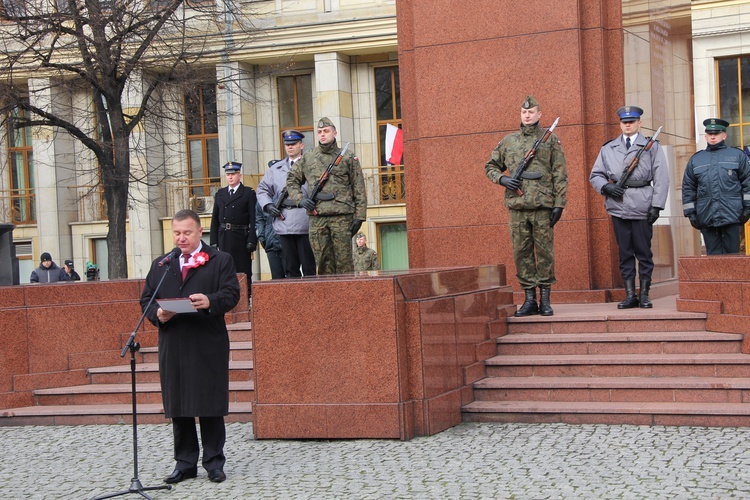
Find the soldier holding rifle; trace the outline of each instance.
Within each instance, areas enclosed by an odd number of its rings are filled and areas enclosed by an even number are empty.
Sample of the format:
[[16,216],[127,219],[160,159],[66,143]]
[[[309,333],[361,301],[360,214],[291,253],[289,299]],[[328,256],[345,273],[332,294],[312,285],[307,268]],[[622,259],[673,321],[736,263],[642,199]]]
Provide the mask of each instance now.
[[[367,206],[363,174],[357,157],[350,151],[340,149],[336,141],[337,131],[330,118],[323,117],[317,123],[318,146],[307,152],[290,169],[287,180],[287,186],[289,198],[306,210],[309,216],[309,236],[317,267],[317,274],[340,274],[353,272],[352,238],[359,230],[366,217]],[[307,181],[311,184],[309,197],[301,188]]]
[[[594,189],[605,197],[605,207],[612,220],[615,237],[619,250],[619,266],[627,297],[617,305],[618,309],[641,308],[652,308],[649,293],[654,265],[651,244],[654,225],[665,205],[669,188],[669,174],[665,154],[656,139],[660,130],[651,139],[640,134],[642,109],[635,106],[624,106],[617,110],[622,134],[603,145],[593,167],[589,180]],[[640,295],[636,295],[636,259],[640,281]]]
[[[505,187],[505,203],[510,215],[509,225],[518,280],[525,293],[525,300],[515,316],[541,315],[550,316],[554,314],[550,301],[551,286],[555,283],[553,226],[560,220],[566,201],[567,183],[566,161],[560,141],[552,132],[553,126],[546,130],[538,125],[542,115],[539,104],[532,96],[528,96],[521,105],[521,130],[504,137],[493,151],[490,159],[485,166],[485,173],[490,180]],[[540,287],[540,299],[538,305],[536,299],[536,287]]]

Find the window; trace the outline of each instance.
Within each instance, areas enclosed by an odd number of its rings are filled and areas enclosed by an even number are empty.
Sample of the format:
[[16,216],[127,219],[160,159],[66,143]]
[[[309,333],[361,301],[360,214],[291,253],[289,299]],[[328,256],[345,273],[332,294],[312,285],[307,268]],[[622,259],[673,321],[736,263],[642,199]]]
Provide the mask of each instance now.
[[405,199],[405,190],[403,172],[403,144],[399,81],[399,67],[393,67],[379,67],[374,69],[376,105],[377,132],[379,165],[381,166],[379,174],[380,203],[403,203]]
[[381,223],[377,225],[379,247],[378,252],[381,262],[381,270],[403,270],[409,268],[408,261],[408,249],[406,224],[402,222],[394,223]]
[[281,154],[280,158],[284,158],[286,155],[281,134],[286,130],[293,129],[301,132],[306,136],[303,140],[305,151],[311,150],[315,144],[315,135],[313,125],[315,120],[313,114],[312,87],[312,79],[310,74],[281,77],[277,78],[280,128],[278,133],[281,147]]
[[19,283],[29,283],[31,272],[35,269],[36,265],[32,253],[32,243],[29,239],[28,241],[14,241],[15,255],[18,260],[19,268]]
[[216,93],[215,83],[208,83],[200,86],[185,96],[185,108],[189,172],[189,188],[191,196],[211,196],[212,185],[220,186],[221,178],[219,158],[218,120],[217,116]]
[[717,60],[719,117],[730,122],[730,127],[727,131],[728,136],[727,141],[728,145],[741,148],[750,144],[750,56],[736,57]]
[[8,156],[10,165],[11,183],[11,201],[13,222],[19,224],[32,224],[36,222],[35,192],[35,186],[33,164],[33,155],[31,127],[18,127],[20,121],[26,120],[27,112],[19,108],[15,108],[12,112],[9,120],[7,133],[8,141]]
[[108,280],[108,247],[106,238],[91,238],[90,241],[91,245],[90,250],[91,259],[89,262],[93,263],[98,269],[98,279],[103,280]]

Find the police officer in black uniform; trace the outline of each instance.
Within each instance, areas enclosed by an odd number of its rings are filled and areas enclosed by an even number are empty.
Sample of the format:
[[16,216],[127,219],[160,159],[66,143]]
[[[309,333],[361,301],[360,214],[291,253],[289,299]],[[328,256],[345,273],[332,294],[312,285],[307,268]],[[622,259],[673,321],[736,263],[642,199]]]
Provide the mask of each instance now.
[[247,275],[248,296],[251,296],[252,254],[255,250],[257,245],[257,237],[255,227],[255,218],[256,194],[253,189],[241,183],[241,162],[229,162],[223,166],[228,185],[218,190],[215,196],[210,232],[210,244],[231,255],[237,271]]

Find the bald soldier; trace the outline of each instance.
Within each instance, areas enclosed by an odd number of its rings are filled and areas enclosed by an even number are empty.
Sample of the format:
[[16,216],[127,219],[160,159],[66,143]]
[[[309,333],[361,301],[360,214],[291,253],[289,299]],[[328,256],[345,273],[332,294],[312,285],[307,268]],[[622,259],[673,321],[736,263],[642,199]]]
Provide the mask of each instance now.
[[312,187],[341,151],[336,139],[337,135],[336,127],[330,119],[323,117],[317,123],[318,145],[293,164],[286,179],[289,197],[300,207],[305,208],[309,216],[309,236],[317,267],[317,275],[353,273],[352,238],[358,231],[366,217],[367,206],[363,174],[357,157],[349,150],[344,155],[340,163],[334,167],[315,201],[310,199],[301,187],[307,182]]
[[[539,104],[533,96],[528,96],[521,105],[521,130],[503,138],[493,151],[490,159],[485,166],[485,173],[492,182],[505,187],[505,205],[509,210],[509,226],[513,249],[518,281],[525,294],[525,301],[515,315],[524,316],[539,314],[549,316],[554,314],[550,301],[551,286],[555,283],[553,227],[560,219],[566,202],[567,182],[566,160],[559,140],[554,133],[541,145],[519,180],[510,177],[538,138],[545,134],[545,129],[538,124],[542,116]],[[536,303],[536,287],[540,288],[540,301]]]

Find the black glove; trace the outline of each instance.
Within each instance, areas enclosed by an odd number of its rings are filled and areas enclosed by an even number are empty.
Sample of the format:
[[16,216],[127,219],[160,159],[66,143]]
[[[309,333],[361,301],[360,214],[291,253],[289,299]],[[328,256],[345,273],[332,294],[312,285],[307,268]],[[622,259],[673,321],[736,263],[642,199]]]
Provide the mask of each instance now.
[[256,249],[256,244],[251,242],[250,242],[246,244],[246,249],[248,253],[251,253],[255,251]]
[[362,220],[358,219],[353,219],[349,226],[349,231],[352,237],[358,232],[363,222]]
[[740,220],[740,224],[744,225],[749,219],[750,221],[750,208],[744,208],[741,215]]
[[282,214],[281,213],[273,204],[269,203],[264,207],[264,211],[272,217],[278,217]]
[[550,215],[550,227],[552,228],[560,219],[562,215],[563,209],[562,207],[554,207],[551,212]]
[[661,209],[657,207],[650,207],[647,218],[649,225],[653,225],[656,221],[659,218]]
[[691,226],[700,231],[701,227],[701,226],[698,221],[697,216],[696,214],[692,214],[688,216]]
[[304,197],[298,204],[299,207],[304,208],[308,211],[312,213],[315,209],[315,202],[313,202],[310,198]]
[[521,185],[521,180],[515,179],[509,176],[503,175],[499,179],[499,183],[507,189],[515,191],[519,189]]
[[624,195],[624,189],[620,187],[613,183],[607,183],[602,187],[601,192],[606,196],[611,197],[615,199],[622,199]]

